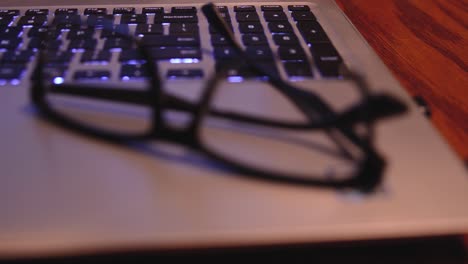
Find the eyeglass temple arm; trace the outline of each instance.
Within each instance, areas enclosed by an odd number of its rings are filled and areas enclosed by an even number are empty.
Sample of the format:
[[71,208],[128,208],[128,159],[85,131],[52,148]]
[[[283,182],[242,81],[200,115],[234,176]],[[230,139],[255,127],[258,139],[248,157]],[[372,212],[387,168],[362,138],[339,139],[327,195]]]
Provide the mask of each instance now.
[[202,6],[202,11],[207,19],[210,25],[212,25],[220,34],[221,35],[227,37],[226,40],[238,51],[243,52],[239,42],[236,39],[233,32],[230,30],[228,25],[221,16],[215,4],[214,4],[210,2]]
[[[338,117],[327,104],[317,96],[311,92],[298,89],[279,78],[268,73],[269,72],[247,56],[244,58],[250,63],[256,66],[257,70],[269,77],[271,82],[286,96],[290,98],[305,114],[311,117],[319,115],[318,122],[310,122],[311,126],[313,123],[322,127],[330,125],[338,121],[348,124],[359,122],[371,122],[381,118],[402,114],[406,111],[407,107],[392,96],[383,94],[375,96],[369,96],[366,102],[353,106]],[[210,24],[214,26],[222,35],[226,36],[227,41],[231,43],[237,50],[243,53],[242,48],[225,22],[220,15],[216,7],[213,3],[208,3],[201,8]],[[354,74],[349,74],[351,78],[359,80],[359,78],[353,78]],[[368,112],[364,117],[362,114],[363,112]]]
[[[271,74],[256,63],[247,56],[243,58],[248,62],[256,66],[255,68],[263,74],[265,74],[269,77],[271,82],[285,95],[295,102],[300,107],[302,111],[307,111],[310,117],[310,107],[316,108],[315,111],[322,112],[329,112],[331,111],[330,107],[326,106],[323,101],[313,94],[302,91],[286,83],[279,78]],[[213,3],[209,3],[202,6],[202,11],[206,17],[209,23],[219,31],[221,35],[225,36],[228,42],[241,54],[245,53],[226,23]]]

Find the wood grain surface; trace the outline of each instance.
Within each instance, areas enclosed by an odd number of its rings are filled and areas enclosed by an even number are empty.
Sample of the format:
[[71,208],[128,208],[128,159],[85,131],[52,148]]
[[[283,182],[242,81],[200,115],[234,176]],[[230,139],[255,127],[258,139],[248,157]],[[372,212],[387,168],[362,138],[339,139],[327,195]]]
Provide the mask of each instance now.
[[422,96],[431,109],[433,122],[460,156],[468,163],[468,12],[468,0],[381,0],[377,1],[367,0],[335,0],[338,4],[407,90],[413,95]]

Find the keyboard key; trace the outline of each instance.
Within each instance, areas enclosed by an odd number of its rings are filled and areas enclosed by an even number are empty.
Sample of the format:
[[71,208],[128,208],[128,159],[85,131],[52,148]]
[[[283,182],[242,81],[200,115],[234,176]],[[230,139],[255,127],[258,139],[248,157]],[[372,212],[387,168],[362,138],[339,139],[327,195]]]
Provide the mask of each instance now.
[[225,36],[221,35],[218,35],[216,34],[211,36],[211,42],[213,46],[226,46],[231,44],[227,41],[227,40]]
[[183,48],[177,47],[164,47],[162,48],[152,48],[151,51],[151,55],[152,59],[157,60],[182,59],[201,59],[201,50],[198,48],[187,47]]
[[25,15],[28,16],[36,16],[40,15],[40,16],[44,15],[45,16],[49,14],[49,10],[47,9],[30,9],[26,11]]
[[241,33],[263,33],[264,31],[262,25],[258,22],[242,22],[244,23],[239,23],[239,29]]
[[276,45],[281,46],[298,46],[299,44],[298,38],[293,34],[291,33],[287,33],[285,34],[275,34],[273,35],[273,39]]
[[55,15],[78,15],[78,9],[74,8],[59,8],[55,10]]
[[107,80],[109,79],[111,75],[110,71],[104,70],[79,70],[74,73],[73,78],[76,80]]
[[57,15],[56,15],[53,21],[53,24],[56,25],[72,24],[75,25],[81,25],[81,19],[80,15],[79,15],[59,14]]
[[86,8],[84,12],[85,15],[106,15],[107,13],[107,8]]
[[145,35],[141,40],[142,45],[147,46],[176,46],[180,47],[193,46],[198,46],[200,45],[200,41],[198,36],[182,36],[162,35]]
[[110,51],[106,50],[94,51],[88,50],[83,53],[81,57],[81,63],[106,63],[110,62],[112,55],[112,53]]
[[313,77],[313,76],[309,63],[305,61],[299,62],[294,62],[288,61],[283,63],[286,72],[289,77]]
[[164,8],[162,7],[146,7],[142,9],[142,13],[145,14],[160,14],[164,13]]
[[19,46],[22,42],[22,38],[8,38],[0,37],[0,49],[5,49],[9,50],[18,48]]
[[262,5],[261,8],[262,11],[281,11],[283,10],[282,6],[278,5]]
[[274,33],[288,33],[293,32],[293,29],[291,25],[287,21],[285,22],[272,22],[268,23],[268,27],[271,32]]
[[32,16],[28,15],[26,16],[22,16],[17,23],[18,25],[25,26],[29,25],[34,26],[40,26],[44,25],[47,21],[47,16],[45,15],[34,15]]
[[224,63],[223,66],[217,64],[217,71],[220,72],[221,67],[226,67],[228,68],[224,68],[226,73],[228,77],[238,77],[251,78],[255,76],[254,72],[249,68],[244,66],[239,66],[231,64],[226,66]]
[[162,24],[140,24],[138,25],[137,26],[135,32],[136,35],[148,35],[153,34],[162,35],[164,31]]
[[306,22],[299,22],[298,21],[297,26],[299,30],[308,44],[320,42],[331,42],[321,26],[317,21],[308,21]]
[[[33,37],[44,38],[50,31],[51,30],[47,27],[31,27],[28,32],[28,37]],[[16,28],[21,28],[22,30],[22,27],[18,27]],[[1,34],[1,30],[0,32]]]
[[[174,13],[176,14],[168,13],[170,14],[166,14],[162,15],[162,21],[160,22],[167,23],[180,23],[184,22],[191,23],[189,22],[194,23],[198,22],[198,18],[196,14],[182,14]],[[153,23],[158,23],[157,20],[157,16],[155,16],[155,22]]]
[[114,20],[114,16],[112,15],[94,15],[94,14],[88,16],[87,23],[90,26],[95,26],[112,25]]
[[236,20],[239,22],[255,22],[259,21],[259,17],[257,13],[255,12],[239,12],[237,13],[236,14]]
[[288,8],[289,11],[310,11],[310,7],[306,5],[289,5]]
[[95,49],[95,48],[97,44],[97,40],[93,38],[89,38],[87,39],[75,39],[70,41],[68,48],[70,50],[90,50]]
[[286,15],[284,12],[280,11],[268,11],[264,12],[264,17],[267,22],[278,21],[286,21],[288,20]]
[[0,34],[1,38],[14,38],[18,37],[23,30],[23,28],[19,26],[10,26],[12,27],[1,26],[0,29]]
[[10,9],[0,9],[0,16],[19,16],[20,12],[20,10],[12,9],[14,10]]
[[28,49],[40,49],[57,50],[61,47],[63,43],[61,40],[57,39],[52,40],[48,40],[36,37],[32,38],[31,37],[28,45]]
[[342,64],[342,59],[338,52],[335,48],[331,43],[315,43],[311,45],[310,49],[316,65],[323,77],[336,77],[340,76],[339,70]]
[[147,22],[147,16],[143,14],[123,14],[121,18],[121,24],[146,24]]
[[198,24],[194,23],[172,23],[169,28],[169,34],[172,35],[198,35],[199,31],[199,29]]
[[239,58],[238,54],[235,48],[234,47],[226,46],[224,47],[215,47],[214,50],[214,56],[216,60],[229,60]]
[[267,39],[266,39],[265,35],[261,34],[246,34],[242,36],[242,40],[244,44],[244,45],[249,46],[258,46],[258,45],[262,46],[264,45],[268,45]]
[[80,24],[66,23],[67,24],[63,24],[57,25],[57,29],[61,31],[64,30],[64,31],[68,31],[72,29],[78,29],[82,26]]
[[234,11],[237,12],[254,12],[256,11],[255,6],[251,5],[241,5],[237,6],[234,6]]
[[246,52],[250,59],[251,58],[257,61],[258,60],[266,60],[273,61],[273,55],[271,49],[267,46],[260,46],[258,47],[254,46],[250,46],[252,47],[247,47]]
[[203,75],[203,70],[199,69],[169,69],[167,73],[167,78],[170,79],[191,79],[202,78],[204,74]]
[[7,26],[11,24],[14,18],[13,16],[0,16],[0,26]]
[[316,18],[314,14],[312,12],[308,11],[294,11],[296,12],[292,12],[292,16],[295,21],[311,21],[316,20]]
[[196,7],[192,6],[179,6],[177,7],[172,7],[171,12],[174,13],[186,13],[195,14],[197,11]]
[[131,14],[135,14],[135,8],[133,7],[118,7],[113,9],[113,14],[116,15]]
[[86,28],[84,29],[73,29],[69,31],[67,35],[67,39],[71,40],[82,39],[88,39],[93,38],[95,31],[93,28]]
[[107,29],[108,28],[104,28],[101,32],[101,38],[124,38],[124,37],[129,35],[129,26],[126,24],[118,24],[120,25],[115,25],[111,28]]
[[21,77],[21,76],[25,69],[25,66],[20,64],[5,64],[0,67],[0,80],[8,80],[8,81],[17,79],[18,81]]
[[149,74],[147,70],[147,67],[143,64],[124,64],[126,65],[122,65],[120,73],[120,78],[124,80],[135,79],[144,78],[149,76]]
[[1,63],[24,63],[22,64],[29,62],[32,58],[34,56],[35,52],[31,50],[17,50],[15,51],[9,51],[4,53],[2,59],[1,58]]
[[305,60],[306,58],[305,52],[303,51],[301,47],[297,46],[297,47],[292,46],[290,47],[279,47],[278,49],[278,53],[281,60],[287,60],[285,61],[292,60]]
[[314,43],[316,44],[312,44],[310,48],[313,56],[316,57],[327,57],[329,58],[324,60],[342,61],[341,60],[341,58],[338,52],[332,44],[333,43]]
[[255,78],[265,78],[268,74],[271,76],[278,76],[278,72],[275,64],[270,61],[266,62],[260,62],[256,64],[260,67],[266,74],[261,73],[257,71],[252,67],[241,62],[237,61],[232,62],[230,61],[221,61],[216,64],[216,69],[218,73],[222,69],[224,69],[228,77],[232,77]]
[[132,42],[130,39],[124,38],[114,37],[116,38],[109,38],[105,41],[104,45],[104,49],[108,49],[106,50],[113,49],[127,49],[132,48],[133,43]]

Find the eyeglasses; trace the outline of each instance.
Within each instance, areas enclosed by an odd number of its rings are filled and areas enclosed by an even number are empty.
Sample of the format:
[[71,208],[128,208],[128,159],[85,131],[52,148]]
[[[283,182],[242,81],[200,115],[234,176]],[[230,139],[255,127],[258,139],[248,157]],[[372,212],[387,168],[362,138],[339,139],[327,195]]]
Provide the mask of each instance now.
[[[391,96],[383,94],[371,94],[365,80],[359,75],[343,68],[344,79],[352,83],[360,97],[359,102],[340,112],[336,111],[314,92],[294,85],[280,78],[267,67],[249,58],[213,4],[206,4],[201,8],[209,23],[220,32],[237,52],[238,59],[218,64],[216,72],[210,75],[196,96],[189,98],[167,91],[164,83],[160,78],[158,64],[153,58],[154,49],[146,46],[142,40],[132,36],[115,26],[104,23],[98,28],[94,26],[88,28],[101,30],[119,38],[134,49],[136,60],[127,67],[138,70],[141,82],[123,81],[106,85],[98,81],[72,81],[90,73],[85,68],[67,79],[63,76],[67,63],[59,64],[50,54],[47,36],[53,35],[56,29],[50,28],[43,38],[44,48],[40,49],[31,89],[32,101],[44,118],[58,125],[89,136],[129,146],[136,142],[153,140],[182,146],[196,154],[207,158],[221,170],[238,175],[280,182],[338,189],[355,189],[370,193],[381,181],[386,163],[373,146],[374,137],[373,124],[378,120],[404,113],[407,107]],[[246,89],[242,91],[244,98],[261,98],[275,93],[274,102],[287,105],[297,113],[294,120],[275,117],[274,105],[268,106],[272,111],[267,115],[246,111],[246,105],[231,105],[240,100],[230,100],[230,96],[238,96],[240,88],[225,83],[229,63],[236,63],[266,78],[259,89]],[[212,52],[204,50],[202,56],[211,56]],[[108,77],[103,74],[94,76],[102,79]]]

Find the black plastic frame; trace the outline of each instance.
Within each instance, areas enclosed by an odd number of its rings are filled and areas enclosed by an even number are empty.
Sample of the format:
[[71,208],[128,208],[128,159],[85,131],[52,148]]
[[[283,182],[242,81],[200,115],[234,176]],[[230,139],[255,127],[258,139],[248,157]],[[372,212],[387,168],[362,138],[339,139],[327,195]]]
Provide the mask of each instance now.
[[[271,74],[247,56],[218,12],[215,4],[207,4],[202,7],[204,15],[231,43],[238,51],[243,60],[258,72],[268,77],[268,82],[301,111],[310,120],[302,123],[256,117],[233,112],[227,112],[211,108],[210,103],[220,81],[226,77],[221,67],[221,74],[216,74],[207,79],[200,102],[192,103],[164,92],[159,76],[157,64],[149,59],[146,64],[150,75],[148,91],[141,91],[83,86],[79,84],[60,84],[60,91],[72,95],[143,105],[151,107],[152,117],[152,127],[142,134],[120,134],[96,129],[69,118],[51,108],[46,98],[48,89],[54,91],[54,87],[45,87],[43,68],[45,64],[44,52],[40,51],[31,89],[32,102],[43,116],[58,125],[83,134],[114,142],[124,143],[143,140],[162,140],[185,146],[201,153],[221,163],[225,167],[250,177],[288,183],[338,189],[357,189],[364,192],[372,191],[381,181],[385,164],[384,160],[373,147],[373,121],[405,112],[406,106],[390,95],[371,95],[363,78],[357,74],[347,71],[343,71],[344,77],[355,82],[363,97],[362,102],[341,113],[335,113],[330,106],[315,94],[296,87]],[[205,146],[199,136],[200,126],[207,115],[270,127],[306,130],[322,130],[332,138],[343,152],[345,158],[355,161],[358,169],[348,177],[336,179],[321,179],[307,175],[288,175],[249,166],[230,159]],[[170,126],[163,117],[163,113],[168,110],[178,110],[191,113],[193,117],[186,128],[175,128]],[[149,51],[139,43],[138,39],[122,34],[126,38],[131,39],[137,43],[137,48],[145,58],[150,58]],[[364,158],[356,160],[346,146],[350,144],[361,151]],[[352,130],[357,123],[363,124],[367,129],[366,135],[359,135]]]

